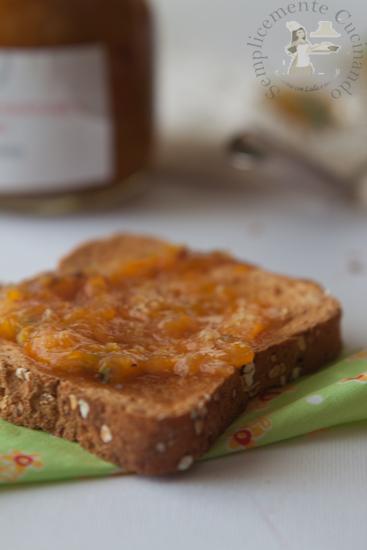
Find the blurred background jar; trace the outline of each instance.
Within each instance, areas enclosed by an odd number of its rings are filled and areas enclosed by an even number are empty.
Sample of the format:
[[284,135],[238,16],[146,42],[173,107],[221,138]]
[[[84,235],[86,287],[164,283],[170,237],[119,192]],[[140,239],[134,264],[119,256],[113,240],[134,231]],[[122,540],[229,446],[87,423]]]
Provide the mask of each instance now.
[[132,176],[146,167],[149,160],[152,137],[152,24],[150,12],[145,0],[20,0],[0,0],[0,207],[27,208],[55,212],[108,204],[127,194],[134,184]]

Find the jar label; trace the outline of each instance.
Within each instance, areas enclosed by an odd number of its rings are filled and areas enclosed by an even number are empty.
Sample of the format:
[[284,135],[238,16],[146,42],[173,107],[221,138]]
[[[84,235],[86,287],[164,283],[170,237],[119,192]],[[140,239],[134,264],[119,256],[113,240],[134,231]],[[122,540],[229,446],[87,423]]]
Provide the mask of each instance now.
[[106,54],[103,47],[96,45],[40,49],[4,49],[0,50],[0,192],[48,192],[97,186],[114,178],[114,136],[110,105],[109,79]]

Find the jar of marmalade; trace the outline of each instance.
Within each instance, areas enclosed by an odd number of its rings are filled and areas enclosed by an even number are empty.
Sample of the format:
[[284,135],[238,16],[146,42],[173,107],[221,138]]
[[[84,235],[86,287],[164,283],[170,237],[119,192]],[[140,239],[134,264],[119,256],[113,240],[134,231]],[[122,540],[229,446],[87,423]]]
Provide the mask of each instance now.
[[105,197],[115,196],[116,190],[127,189],[131,176],[141,170],[148,162],[152,131],[152,24],[149,10],[144,0],[25,0],[1,0],[0,7],[0,206],[18,206],[25,205],[61,209],[94,203],[103,204]]

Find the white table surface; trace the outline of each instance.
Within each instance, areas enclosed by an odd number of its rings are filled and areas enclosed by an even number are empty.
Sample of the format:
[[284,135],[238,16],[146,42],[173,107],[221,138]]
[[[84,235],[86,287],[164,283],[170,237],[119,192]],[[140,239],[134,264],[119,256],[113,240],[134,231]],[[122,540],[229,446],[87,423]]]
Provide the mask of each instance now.
[[[352,543],[353,550],[365,549],[367,540],[366,505],[367,461],[367,437],[363,429],[353,428],[243,453],[237,456],[200,464],[185,475],[163,480],[128,477],[17,488],[0,491],[0,525],[1,547],[7,550],[78,550],[82,548],[98,550],[102,547],[150,550],[203,548],[221,550],[228,548],[341,550]],[[167,181],[162,177],[151,178],[151,186],[145,194],[113,214],[77,216],[53,220],[7,215],[0,215],[0,234],[2,254],[1,278],[12,280],[52,267],[58,257],[80,240],[120,230],[151,232],[201,248],[224,247],[246,258],[275,270],[319,279],[342,300],[345,310],[345,338],[349,346],[357,348],[367,344],[365,317],[367,309],[367,216],[323,192],[279,185],[272,191],[265,185],[257,187],[212,187],[207,184],[186,186],[174,180]],[[350,273],[349,261],[357,256],[365,272],[357,274]]]

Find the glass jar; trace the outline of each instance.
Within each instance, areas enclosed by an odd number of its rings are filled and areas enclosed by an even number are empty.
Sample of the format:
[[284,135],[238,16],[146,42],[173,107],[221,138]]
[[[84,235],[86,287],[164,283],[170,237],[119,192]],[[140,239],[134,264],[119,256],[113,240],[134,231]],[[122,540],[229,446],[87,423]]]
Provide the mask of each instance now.
[[114,201],[120,192],[126,192],[133,183],[131,177],[145,167],[148,162],[152,135],[152,24],[148,5],[142,0],[0,0],[0,206],[29,207],[62,210]]

